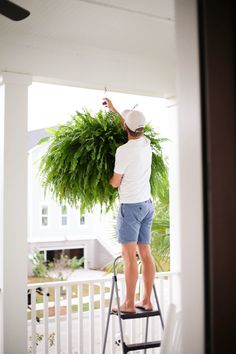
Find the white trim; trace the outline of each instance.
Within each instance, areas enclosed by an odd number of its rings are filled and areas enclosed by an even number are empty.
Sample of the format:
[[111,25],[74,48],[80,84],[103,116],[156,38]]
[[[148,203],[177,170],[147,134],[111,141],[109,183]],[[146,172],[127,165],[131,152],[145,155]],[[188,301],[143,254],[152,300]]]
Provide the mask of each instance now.
[[29,74],[23,73],[19,73],[6,71],[2,71],[0,74],[0,85],[8,84],[13,85],[22,85],[27,87],[31,85],[32,83],[32,76]]
[[[40,76],[34,75],[33,78],[33,82],[37,83],[42,83],[54,85],[69,86],[92,90],[97,90],[101,92],[104,92],[104,81],[102,84],[97,82],[98,81],[94,81],[89,84],[87,82],[75,80],[75,81],[70,80],[66,80],[61,78],[45,76]],[[146,91],[142,89],[136,89],[133,87],[125,87],[109,85],[109,91],[111,92],[124,93],[134,95],[138,95],[151,97],[158,98],[166,99],[166,97],[165,96],[157,95],[156,92],[147,90]]]
[[[78,238],[78,235],[71,238],[70,237],[72,236],[68,235],[66,241],[63,235],[61,238],[54,239],[56,238],[53,236],[47,236],[47,238],[46,240],[41,238],[36,238],[30,239],[29,238],[28,243],[43,243],[60,242],[81,242],[91,240],[97,240],[98,238],[98,236],[93,236],[89,235],[89,237],[84,238]],[[52,237],[50,240],[49,237]]]
[[[112,275],[114,274],[109,274],[107,275],[108,276],[85,279],[68,280],[62,281],[55,281],[43,283],[29,283],[28,285],[28,289],[35,289],[40,286],[47,287],[47,288],[52,287],[63,286],[67,286],[77,284],[82,284],[84,283],[89,284],[98,283],[104,281],[108,281],[108,282],[112,280]],[[169,276],[175,276],[179,277],[181,276],[180,272],[156,272],[155,274],[155,278],[162,278],[164,279]],[[124,274],[119,274],[119,279],[124,279]],[[138,274],[138,278],[142,280],[142,274]]]
[[54,246],[46,247],[39,247],[38,250],[41,251],[45,251],[43,250],[49,251],[54,250],[69,249],[84,249],[85,247],[84,245],[81,245],[77,246],[60,246],[52,247]]
[[175,2],[176,8],[176,37],[177,59],[177,94],[178,106],[179,156],[179,176],[178,180],[179,194],[179,233],[181,241],[181,281],[182,301],[183,327],[183,354],[201,354],[205,352],[204,347],[204,290],[203,227],[203,201],[202,178],[202,156],[201,123],[200,90],[198,22],[197,0],[179,0]]

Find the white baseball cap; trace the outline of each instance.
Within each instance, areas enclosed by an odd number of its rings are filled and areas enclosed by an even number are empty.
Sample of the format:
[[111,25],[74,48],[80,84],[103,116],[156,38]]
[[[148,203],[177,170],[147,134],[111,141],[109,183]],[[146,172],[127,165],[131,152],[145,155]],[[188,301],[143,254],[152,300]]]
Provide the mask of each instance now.
[[135,110],[124,110],[122,116],[124,117],[125,121],[126,124],[131,131],[135,132],[137,129],[145,127],[146,119],[143,113],[139,111]]
[[130,114],[131,110],[129,109],[125,109],[125,110],[121,112],[121,116],[125,119],[129,112]]

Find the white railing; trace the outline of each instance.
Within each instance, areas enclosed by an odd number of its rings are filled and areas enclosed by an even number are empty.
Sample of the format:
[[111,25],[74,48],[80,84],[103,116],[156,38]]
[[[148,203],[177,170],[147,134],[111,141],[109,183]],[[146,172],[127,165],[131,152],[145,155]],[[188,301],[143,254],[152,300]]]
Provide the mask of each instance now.
[[[28,310],[28,328],[29,346],[31,354],[40,353],[45,354],[49,353],[64,354],[97,354],[102,353],[103,338],[104,334],[110,295],[111,281],[111,276],[100,278],[87,280],[66,281],[28,284],[28,290],[31,294],[31,310]],[[160,304],[163,316],[165,318],[169,304],[173,302],[173,282],[180,276],[176,273],[170,272],[165,272],[161,273],[156,273],[155,283]],[[129,343],[142,342],[144,333],[145,319],[124,320],[123,325],[126,341]],[[106,353],[111,354],[118,353],[119,349],[115,343],[119,332],[118,321],[117,316],[111,316]],[[149,335],[149,340],[158,340],[161,336],[161,332],[160,321],[158,317],[150,318]],[[125,295],[125,284],[123,275],[118,275],[118,284],[121,303]],[[137,296],[142,295],[143,286],[140,275],[137,287]],[[40,287],[45,295],[41,296],[36,291]],[[54,339],[52,346],[49,339]],[[155,307],[155,302],[153,297],[152,301]],[[37,322],[36,316],[39,318],[40,322]],[[50,296],[46,296],[49,291]],[[151,352],[155,353],[155,349]]]

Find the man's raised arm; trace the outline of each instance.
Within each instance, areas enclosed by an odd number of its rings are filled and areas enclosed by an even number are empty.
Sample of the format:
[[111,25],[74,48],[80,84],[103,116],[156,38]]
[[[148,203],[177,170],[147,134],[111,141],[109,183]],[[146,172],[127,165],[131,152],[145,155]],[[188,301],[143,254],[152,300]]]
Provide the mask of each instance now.
[[105,105],[105,107],[108,107],[109,111],[113,112],[119,115],[122,126],[124,127],[124,123],[125,121],[121,114],[117,111],[113,105],[111,100],[107,98],[102,99],[104,100],[103,105]]

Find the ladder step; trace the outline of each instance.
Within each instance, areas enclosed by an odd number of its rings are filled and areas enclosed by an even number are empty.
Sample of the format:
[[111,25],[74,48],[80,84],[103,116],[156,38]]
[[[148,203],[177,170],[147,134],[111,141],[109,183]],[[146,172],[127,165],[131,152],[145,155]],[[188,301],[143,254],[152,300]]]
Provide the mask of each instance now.
[[161,341],[151,341],[153,342],[140,343],[132,344],[128,344],[128,345],[124,343],[124,349],[127,354],[130,351],[140,350],[145,349],[152,348],[156,348],[161,346]]
[[[142,309],[138,309],[137,307],[136,313],[122,313],[121,311],[121,319],[125,320],[128,319],[142,318],[147,317],[160,316],[160,312],[158,310],[148,311]],[[111,312],[111,314],[116,315],[118,316],[118,312]]]

